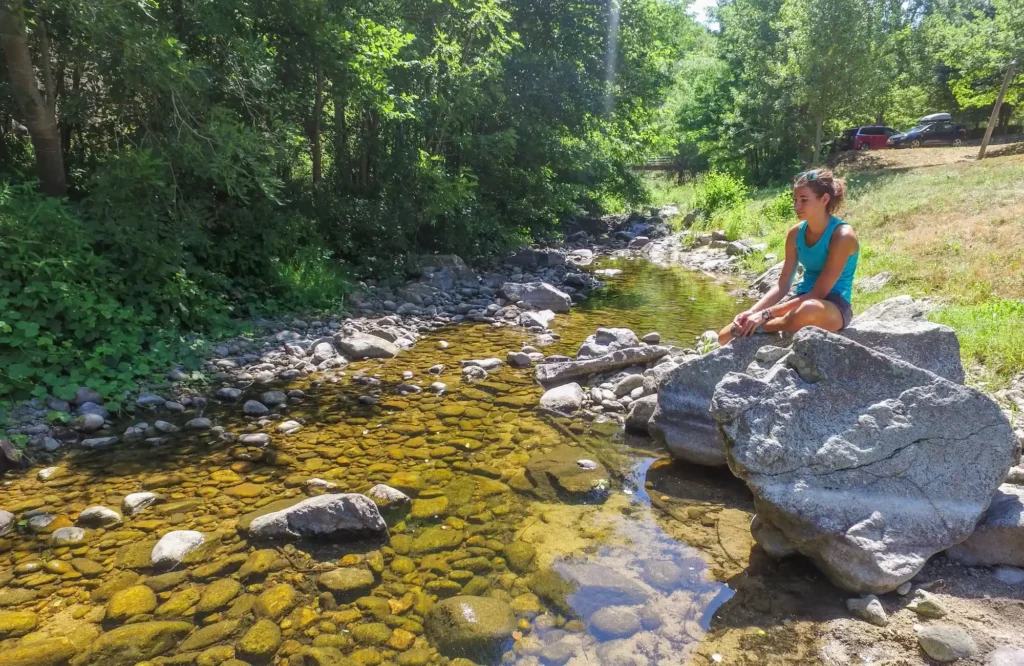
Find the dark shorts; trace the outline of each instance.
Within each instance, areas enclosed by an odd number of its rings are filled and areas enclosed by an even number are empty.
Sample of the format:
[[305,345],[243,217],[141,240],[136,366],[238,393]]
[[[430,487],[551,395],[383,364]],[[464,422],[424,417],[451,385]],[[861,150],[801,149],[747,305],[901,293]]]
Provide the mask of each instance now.
[[824,300],[829,301],[837,307],[842,317],[843,322],[842,327],[844,329],[850,325],[853,315],[852,305],[848,301],[838,294],[833,292],[828,294]]

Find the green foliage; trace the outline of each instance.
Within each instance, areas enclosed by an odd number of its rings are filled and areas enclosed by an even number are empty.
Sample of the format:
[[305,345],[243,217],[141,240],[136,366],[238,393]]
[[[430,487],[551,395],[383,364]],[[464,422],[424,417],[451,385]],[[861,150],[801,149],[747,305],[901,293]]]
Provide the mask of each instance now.
[[712,171],[702,176],[698,181],[696,186],[695,207],[702,209],[712,216],[726,209],[731,208],[744,201],[748,191],[742,180],[726,173]]
[[930,314],[929,319],[955,328],[961,345],[961,352],[964,362],[984,365],[985,379],[1002,385],[1024,367],[1024,301],[1009,299],[994,299],[975,305],[955,305],[942,308]]

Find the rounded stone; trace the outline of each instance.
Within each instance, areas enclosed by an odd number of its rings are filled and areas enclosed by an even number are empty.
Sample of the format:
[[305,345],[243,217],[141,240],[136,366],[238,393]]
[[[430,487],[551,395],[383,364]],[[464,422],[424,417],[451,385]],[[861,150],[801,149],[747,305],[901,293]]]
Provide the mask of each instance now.
[[628,608],[611,606],[599,609],[590,617],[590,630],[598,637],[605,640],[621,638],[626,638],[640,631],[641,627],[640,619],[634,611]]
[[505,545],[503,552],[508,568],[517,573],[525,573],[532,569],[534,560],[536,556],[536,548],[531,544],[524,541],[517,540]]
[[106,608],[106,620],[113,622],[122,622],[138,615],[151,613],[157,608],[157,599],[153,590],[144,585],[136,585],[114,593],[111,597]]
[[165,534],[152,549],[151,562],[153,566],[167,568],[179,565],[187,555],[202,546],[206,539],[201,532],[187,530],[177,530]]
[[281,643],[281,631],[276,623],[267,619],[261,619],[249,629],[236,646],[237,653],[242,658],[256,661],[269,659],[277,650]]
[[55,547],[72,546],[82,544],[86,539],[86,532],[82,528],[76,527],[61,527],[53,532],[50,537],[50,544]]
[[104,633],[91,644],[85,654],[80,656],[81,663],[98,664],[105,666],[131,666],[164,654],[172,648],[180,644],[181,640],[193,629],[193,625],[187,622],[177,621],[154,621],[129,624]]
[[80,526],[94,528],[107,528],[119,525],[122,521],[122,516],[117,512],[104,506],[91,506],[81,512],[76,522]]
[[224,607],[242,591],[242,584],[232,578],[223,578],[212,583],[203,590],[199,601],[196,607],[197,612],[205,614],[214,612]]
[[931,658],[941,663],[946,663],[970,657],[977,652],[977,646],[974,640],[966,630],[958,626],[945,623],[936,623],[923,626],[917,628],[918,641],[923,651]]
[[8,638],[21,636],[33,630],[38,624],[38,618],[34,612],[26,611],[0,611],[0,640]]
[[453,658],[462,657],[480,663],[491,663],[510,647],[512,635],[516,630],[516,621],[512,608],[502,600],[486,597],[456,596],[441,601],[427,614],[424,625],[428,635],[443,655]]
[[359,624],[352,629],[352,635],[356,642],[365,645],[385,645],[389,640],[391,636],[391,630],[386,624],[380,623],[370,623],[366,624]]
[[246,415],[253,416],[263,416],[269,413],[270,409],[261,402],[254,400],[247,400],[243,406],[243,411]]
[[642,577],[644,581],[653,587],[665,591],[671,590],[678,586],[679,582],[683,575],[683,570],[676,563],[669,560],[650,560],[643,563]]
[[350,601],[366,594],[371,590],[375,582],[374,574],[370,570],[354,567],[344,567],[329,571],[321,575],[318,580],[318,585],[322,588],[332,592],[338,602]]

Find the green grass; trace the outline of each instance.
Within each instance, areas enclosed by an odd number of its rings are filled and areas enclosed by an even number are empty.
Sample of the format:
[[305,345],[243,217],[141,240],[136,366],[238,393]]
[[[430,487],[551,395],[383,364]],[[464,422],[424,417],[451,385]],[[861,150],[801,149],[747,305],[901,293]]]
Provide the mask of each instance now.
[[[1024,159],[1018,156],[980,162],[966,162],[902,171],[871,171],[851,174],[848,179],[849,200],[840,215],[855,227],[862,246],[857,276],[865,279],[886,270],[894,276],[886,287],[873,295],[854,291],[854,307],[857,313],[884,299],[901,294],[935,298],[943,304],[930,317],[957,330],[971,381],[997,390],[1024,369],[1024,245]],[[765,254],[784,257],[786,232],[795,222],[787,187],[752,191],[745,201],[697,221],[693,231],[724,230],[730,239],[748,238],[768,244]],[[662,178],[649,179],[653,201],[678,203],[683,212],[701,197],[699,181],[679,185]],[[745,268],[760,272],[772,264],[760,253],[745,259]]]

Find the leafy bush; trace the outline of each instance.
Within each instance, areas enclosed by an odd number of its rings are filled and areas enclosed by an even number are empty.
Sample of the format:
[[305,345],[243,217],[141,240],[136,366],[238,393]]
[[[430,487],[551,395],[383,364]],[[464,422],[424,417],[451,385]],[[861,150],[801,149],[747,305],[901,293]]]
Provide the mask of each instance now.
[[747,187],[740,179],[722,172],[713,171],[706,174],[699,180],[696,191],[695,207],[706,210],[711,216],[742,203],[747,195]]

